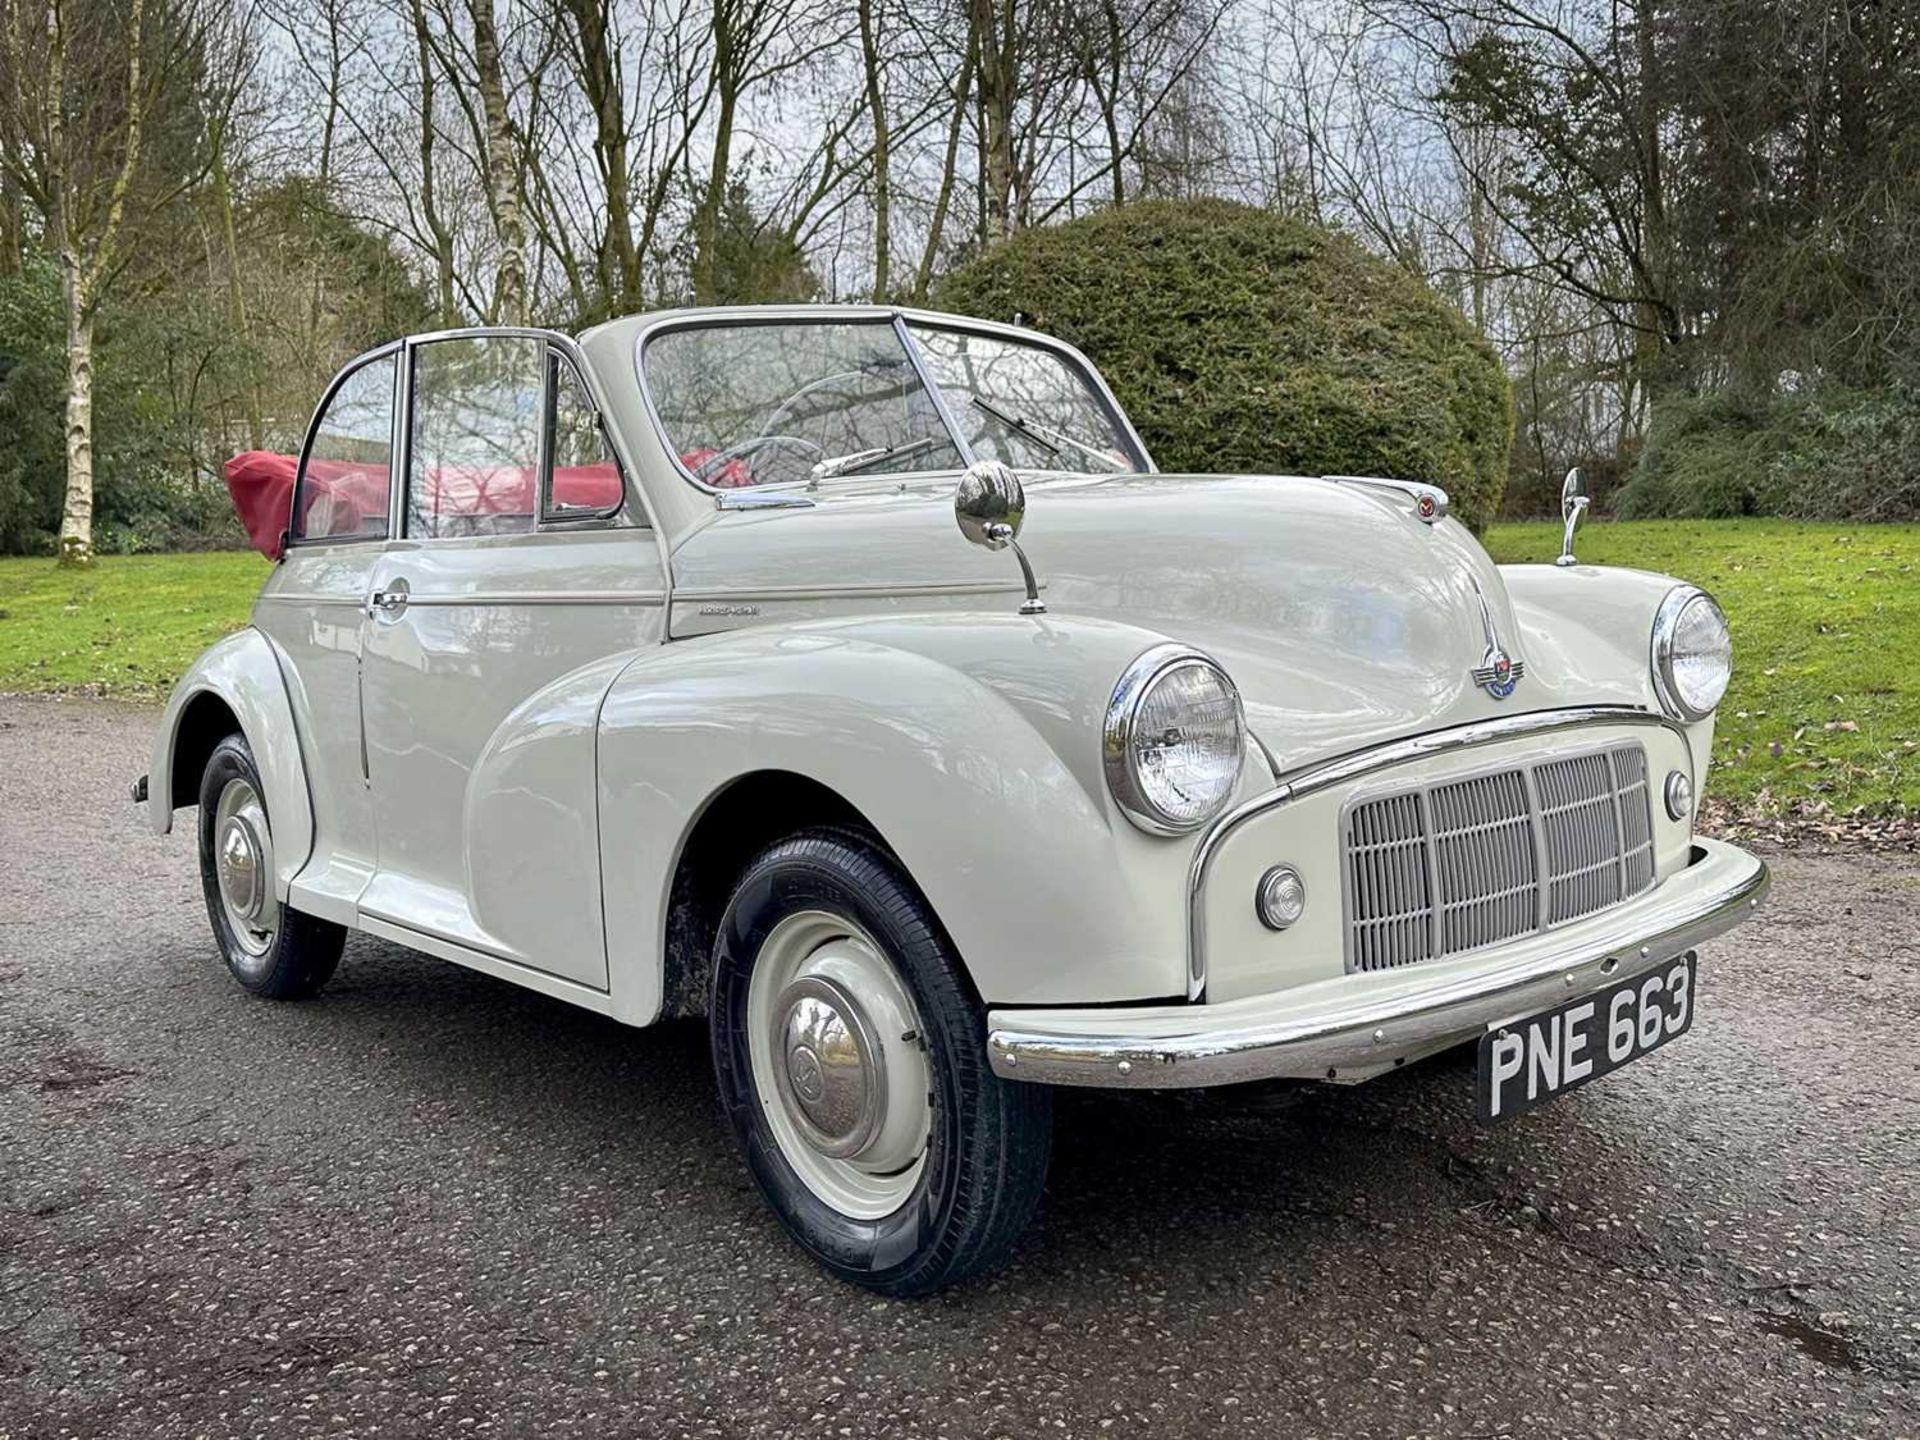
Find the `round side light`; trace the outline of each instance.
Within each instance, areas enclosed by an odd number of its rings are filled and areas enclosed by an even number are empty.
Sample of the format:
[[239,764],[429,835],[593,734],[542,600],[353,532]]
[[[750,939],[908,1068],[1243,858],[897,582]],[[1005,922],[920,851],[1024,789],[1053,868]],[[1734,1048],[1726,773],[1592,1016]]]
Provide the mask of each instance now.
[[1266,927],[1277,932],[1286,930],[1302,917],[1306,902],[1306,887],[1299,873],[1293,866],[1284,864],[1272,867],[1262,876],[1256,888],[1255,907],[1257,915]]

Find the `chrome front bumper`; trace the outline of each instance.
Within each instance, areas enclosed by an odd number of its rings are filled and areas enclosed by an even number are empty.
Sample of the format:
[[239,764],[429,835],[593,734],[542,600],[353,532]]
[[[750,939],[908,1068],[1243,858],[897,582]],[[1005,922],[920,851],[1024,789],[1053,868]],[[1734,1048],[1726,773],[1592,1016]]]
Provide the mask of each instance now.
[[1478,1035],[1488,1026],[1545,1009],[1694,948],[1740,923],[1760,901],[1771,880],[1765,863],[1732,845],[1697,838],[1692,862],[1646,895],[1600,915],[1478,954],[1373,973],[1347,975],[1227,1003],[1112,1009],[996,1009],[989,1013],[988,1055],[995,1074],[1022,1081],[1114,1088],[1180,1088],[1219,1085],[1276,1077],[1359,1081]]

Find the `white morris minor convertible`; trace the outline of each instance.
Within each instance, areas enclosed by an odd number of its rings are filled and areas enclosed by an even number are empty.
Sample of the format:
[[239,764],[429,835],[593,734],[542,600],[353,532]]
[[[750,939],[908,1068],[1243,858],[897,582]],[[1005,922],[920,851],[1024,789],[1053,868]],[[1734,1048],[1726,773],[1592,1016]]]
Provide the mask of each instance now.
[[[1478,1045],[1477,1112],[1498,1121],[1648,1053],[1692,1024],[1698,944],[1744,918],[1769,879],[1759,860],[1692,830],[1730,660],[1726,622],[1707,594],[1665,576],[1580,565],[1496,566],[1430,483],[1362,477],[1162,475],[1105,383],[1076,350],[1024,329],[883,307],[671,311],[565,334],[500,328],[420,335],[358,357],[333,382],[280,486],[249,492],[257,542],[278,558],[247,627],[212,646],[176,687],[136,791],[159,832],[192,805],[213,935],[235,980],[274,999],[314,995],[357,929],[633,1024],[706,1015],[719,1092],[752,1174],[798,1243],[834,1274],[895,1296],[930,1293],[1003,1260],[1034,1212],[1049,1161],[1052,1086],[1190,1087],[1272,1078],[1361,1082],[1453,1046]],[[1569,477],[1567,550],[1586,501]]]

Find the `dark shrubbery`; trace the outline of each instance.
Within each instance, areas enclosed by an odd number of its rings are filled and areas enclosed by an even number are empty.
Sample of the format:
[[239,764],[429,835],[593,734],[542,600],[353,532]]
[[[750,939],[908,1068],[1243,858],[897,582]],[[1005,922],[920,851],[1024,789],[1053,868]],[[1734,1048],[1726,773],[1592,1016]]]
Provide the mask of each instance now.
[[[168,448],[176,418],[140,384],[141,358],[127,353],[139,321],[119,307],[103,311],[96,354],[94,402],[95,548],[102,553],[219,548],[246,543],[220,481],[183,473]],[[0,277],[0,553],[50,554],[59,525],[66,474],[64,427],[65,385],[64,328],[59,276],[51,262],[35,256],[14,273]]]
[[1657,404],[1649,437],[1629,484],[1618,493],[1614,508],[1620,518],[1714,518],[1743,515],[1859,521],[1920,520],[1920,386],[1910,378],[1873,391],[1830,391],[1753,401],[1726,396],[1669,400]]
[[1371,255],[1349,237],[1226,201],[1145,202],[1021,234],[950,274],[935,292],[940,308],[1001,321],[1015,318],[1079,346],[1100,366],[1162,469],[1170,471],[1376,474],[1431,481],[1449,490],[1455,513],[1478,529],[1494,516],[1506,478],[1511,428],[1510,387],[1493,350],[1465,319],[1416,278]]

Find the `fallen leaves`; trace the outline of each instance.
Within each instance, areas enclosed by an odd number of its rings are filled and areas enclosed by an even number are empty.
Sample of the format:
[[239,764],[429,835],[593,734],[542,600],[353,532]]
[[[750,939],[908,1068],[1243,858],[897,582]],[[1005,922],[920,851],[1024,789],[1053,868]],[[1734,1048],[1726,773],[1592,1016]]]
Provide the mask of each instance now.
[[1802,799],[1782,804],[1763,789],[1750,803],[1736,804],[1710,795],[1704,803],[1700,819],[1700,830],[1720,838],[1782,849],[1841,849],[1888,853],[1920,853],[1920,815],[1870,811],[1867,806],[1841,812],[1819,799]]

